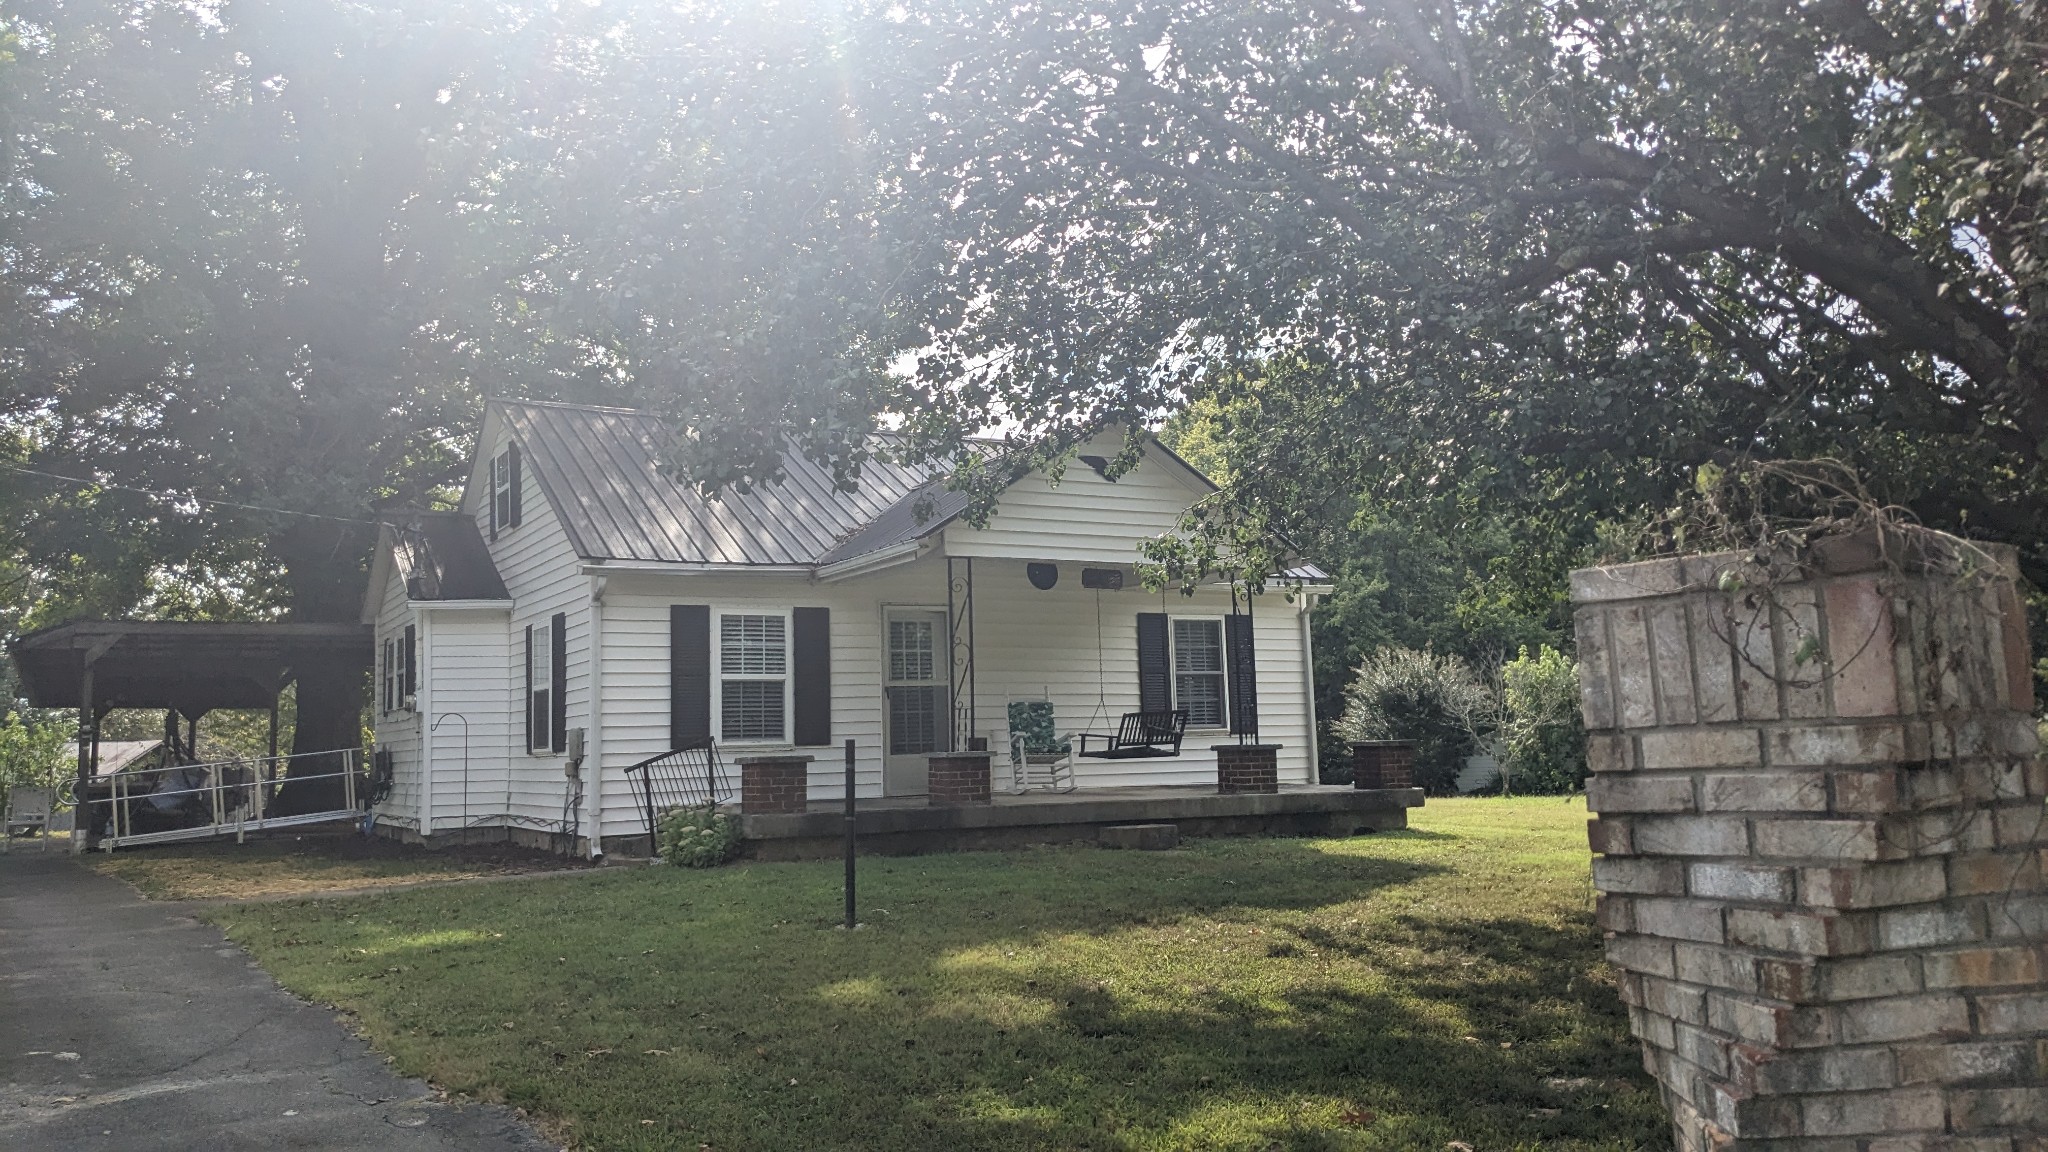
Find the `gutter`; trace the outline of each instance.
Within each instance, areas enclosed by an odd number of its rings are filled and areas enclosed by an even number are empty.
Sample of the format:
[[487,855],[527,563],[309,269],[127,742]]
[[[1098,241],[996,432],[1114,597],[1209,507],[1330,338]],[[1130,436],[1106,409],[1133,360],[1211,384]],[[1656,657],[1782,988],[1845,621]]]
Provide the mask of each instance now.
[[588,633],[588,711],[583,760],[577,769],[583,780],[586,834],[589,858],[596,860],[603,858],[602,838],[603,795],[602,790],[603,736],[604,601],[608,580],[604,574],[592,574],[591,581]]
[[804,564],[759,564],[691,562],[586,560],[579,570],[586,575],[623,572],[641,574],[698,575],[727,575],[747,573],[812,574],[814,567]]
[[1309,784],[1320,783],[1320,759],[1318,721],[1315,711],[1315,695],[1311,616],[1317,597],[1314,593],[1305,593],[1298,611],[1303,675],[1304,702],[1306,718],[1306,738],[1309,754]]
[[916,560],[928,550],[929,539],[919,539],[893,545],[817,568],[814,577],[818,583],[831,583],[883,570]]

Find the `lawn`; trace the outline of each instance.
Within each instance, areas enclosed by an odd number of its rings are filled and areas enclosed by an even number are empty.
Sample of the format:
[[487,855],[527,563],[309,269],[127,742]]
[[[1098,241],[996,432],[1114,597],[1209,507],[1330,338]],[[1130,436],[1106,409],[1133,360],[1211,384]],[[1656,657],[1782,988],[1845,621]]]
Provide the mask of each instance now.
[[426,888],[360,898],[213,907],[208,913],[296,992],[343,1008],[398,1067],[450,1089],[527,1108],[553,1135],[580,1149],[935,1149],[1319,1149],[1629,1149],[1666,1147],[1665,1121],[1638,1061],[1592,925],[1582,804],[1539,799],[1431,802],[1409,832],[1340,840],[1210,840],[1162,854],[1064,848],[862,862],[863,930],[837,930],[839,864],[752,864],[716,870],[616,869],[543,883]]
[[452,849],[431,850],[348,834],[284,834],[239,845],[227,842],[122,849],[111,854],[92,853],[84,860],[99,872],[127,881],[152,899],[269,899],[444,881],[478,879],[577,866],[544,853],[493,845],[470,845]]

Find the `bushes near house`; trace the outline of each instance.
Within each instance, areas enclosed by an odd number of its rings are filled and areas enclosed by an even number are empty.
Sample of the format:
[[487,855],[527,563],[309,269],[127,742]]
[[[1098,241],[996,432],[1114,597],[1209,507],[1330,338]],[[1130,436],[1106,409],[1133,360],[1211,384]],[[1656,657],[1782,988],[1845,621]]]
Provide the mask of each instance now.
[[1346,693],[1346,709],[1336,731],[1343,740],[1410,740],[1416,742],[1415,783],[1435,795],[1451,792],[1465,758],[1478,751],[1482,715],[1492,708],[1488,691],[1470,665],[1457,656],[1420,649],[1389,647],[1371,653],[1361,662]]
[[1563,652],[1545,645],[1532,654],[1526,647],[1502,669],[1505,723],[1500,742],[1510,774],[1508,780],[1513,791],[1524,794],[1562,794],[1582,790],[1586,776],[1585,735],[1580,711],[1576,662]]
[[661,857],[666,863],[697,868],[713,867],[734,860],[741,840],[738,819],[706,805],[671,808],[662,818],[658,826],[657,837]]
[[1347,707],[1336,733],[1344,740],[1408,739],[1417,743],[1415,782],[1434,794],[1450,793],[1467,756],[1484,751],[1500,760],[1509,789],[1520,794],[1562,794],[1581,790],[1586,775],[1584,730],[1580,719],[1576,664],[1569,655],[1545,644],[1532,653],[1526,646],[1489,681],[1459,656],[1395,647],[1379,649],[1362,661],[1346,694]]

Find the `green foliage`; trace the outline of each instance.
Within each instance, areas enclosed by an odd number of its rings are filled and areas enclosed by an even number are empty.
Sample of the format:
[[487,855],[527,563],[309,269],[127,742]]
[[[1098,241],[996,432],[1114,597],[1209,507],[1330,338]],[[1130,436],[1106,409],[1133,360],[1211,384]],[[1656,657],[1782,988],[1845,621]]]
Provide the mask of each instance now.
[[1488,690],[1468,663],[1458,656],[1421,649],[1390,647],[1377,650],[1361,661],[1345,693],[1346,708],[1335,730],[1342,740],[1410,740],[1416,742],[1415,783],[1436,795],[1451,793],[1465,758],[1478,752],[1489,727],[1492,704]]
[[1576,662],[1562,652],[1545,645],[1532,654],[1526,647],[1502,669],[1505,711],[1502,739],[1508,786],[1517,793],[1556,794],[1582,790],[1586,776],[1585,737],[1579,706],[1579,689]]
[[7,789],[11,787],[60,787],[67,774],[75,770],[74,725],[54,714],[39,712],[9,712],[0,722],[0,812],[4,812]]
[[662,816],[657,826],[657,842],[662,860],[670,864],[695,868],[715,867],[736,858],[740,842],[739,819],[710,805],[673,807]]
[[[1562,646],[1569,635],[1564,573],[1593,557],[1595,524],[1568,508],[1526,512],[1450,491],[1426,503],[1392,500],[1363,482],[1351,445],[1358,437],[1342,425],[1328,398],[1329,373],[1298,362],[1278,363],[1234,379],[1230,390],[1200,398],[1164,425],[1160,439],[1218,481],[1236,486],[1236,497],[1264,508],[1278,534],[1332,573],[1334,589],[1313,615],[1317,718],[1327,732],[1344,711],[1344,688],[1358,662],[1383,647],[1426,649],[1462,656],[1473,667],[1491,667],[1520,647]],[[1348,770],[1349,756],[1334,737],[1323,741],[1326,773],[1334,779]]]

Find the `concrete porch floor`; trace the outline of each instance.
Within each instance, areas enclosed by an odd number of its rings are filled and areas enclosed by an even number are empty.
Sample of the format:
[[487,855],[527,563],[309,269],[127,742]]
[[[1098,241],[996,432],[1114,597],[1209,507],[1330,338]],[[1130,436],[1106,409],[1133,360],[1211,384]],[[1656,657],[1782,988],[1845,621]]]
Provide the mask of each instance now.
[[[1285,785],[1273,794],[1219,794],[1212,785],[1082,789],[1069,793],[996,793],[988,805],[933,806],[923,797],[861,799],[855,826],[863,854],[910,855],[934,852],[986,850],[1044,843],[1097,841],[1104,827],[1132,824],[1174,824],[1183,837],[1230,835],[1341,836],[1406,828],[1408,809],[1424,804],[1421,789],[1358,789],[1347,786]],[[829,858],[842,852],[843,808],[837,800],[812,802],[804,813],[746,815],[741,820],[745,854],[758,859]]]

